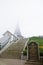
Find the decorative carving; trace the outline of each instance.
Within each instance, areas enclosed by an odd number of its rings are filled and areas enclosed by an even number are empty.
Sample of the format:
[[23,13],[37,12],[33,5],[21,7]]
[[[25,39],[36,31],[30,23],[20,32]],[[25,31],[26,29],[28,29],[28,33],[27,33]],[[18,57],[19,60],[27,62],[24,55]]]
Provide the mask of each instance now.
[[30,60],[37,60],[38,58],[38,47],[37,43],[33,42],[32,42],[29,44],[28,45],[29,56],[28,56]]

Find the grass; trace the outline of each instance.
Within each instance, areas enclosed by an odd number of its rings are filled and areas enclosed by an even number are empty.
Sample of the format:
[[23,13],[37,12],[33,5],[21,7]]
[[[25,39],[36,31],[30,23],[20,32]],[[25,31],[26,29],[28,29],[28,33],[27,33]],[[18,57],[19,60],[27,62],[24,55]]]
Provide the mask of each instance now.
[[39,37],[31,37],[30,39],[29,37],[29,42],[33,40],[33,41],[37,42],[41,47],[43,44],[43,38]]

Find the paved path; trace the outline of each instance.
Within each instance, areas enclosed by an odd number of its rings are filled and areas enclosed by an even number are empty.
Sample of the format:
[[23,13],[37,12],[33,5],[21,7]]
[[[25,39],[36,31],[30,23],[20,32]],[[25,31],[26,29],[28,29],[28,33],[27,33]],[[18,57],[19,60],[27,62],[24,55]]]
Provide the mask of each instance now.
[[25,60],[13,59],[0,59],[0,65],[24,65],[25,64]]
[[40,63],[36,62],[31,62],[31,61],[26,63],[26,61],[25,60],[15,59],[4,59],[0,58],[0,65],[43,65],[43,64],[39,62]]

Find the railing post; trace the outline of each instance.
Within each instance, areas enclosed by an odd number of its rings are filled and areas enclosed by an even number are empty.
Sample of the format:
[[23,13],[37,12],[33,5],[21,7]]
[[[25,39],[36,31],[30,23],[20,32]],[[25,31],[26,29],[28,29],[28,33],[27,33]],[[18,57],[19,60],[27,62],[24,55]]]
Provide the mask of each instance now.
[[21,52],[21,60],[23,60],[23,52]]

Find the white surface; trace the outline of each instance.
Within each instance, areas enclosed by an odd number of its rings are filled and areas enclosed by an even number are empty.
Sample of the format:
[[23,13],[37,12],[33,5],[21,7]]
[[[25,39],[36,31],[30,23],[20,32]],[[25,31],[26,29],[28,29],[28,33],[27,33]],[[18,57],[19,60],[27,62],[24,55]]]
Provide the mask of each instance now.
[[0,37],[0,41],[1,45],[2,45],[8,41],[9,41],[10,36],[9,38],[9,36],[5,36],[1,38]]

